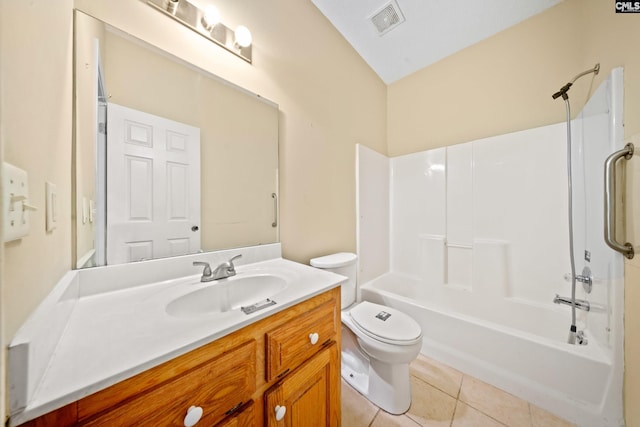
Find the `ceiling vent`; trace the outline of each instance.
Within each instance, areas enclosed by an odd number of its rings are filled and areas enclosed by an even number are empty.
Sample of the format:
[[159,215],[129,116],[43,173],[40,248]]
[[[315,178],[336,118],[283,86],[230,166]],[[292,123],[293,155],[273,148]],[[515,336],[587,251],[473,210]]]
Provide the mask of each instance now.
[[399,25],[406,20],[400,9],[396,1],[391,1],[369,17],[375,27],[379,35],[383,35]]

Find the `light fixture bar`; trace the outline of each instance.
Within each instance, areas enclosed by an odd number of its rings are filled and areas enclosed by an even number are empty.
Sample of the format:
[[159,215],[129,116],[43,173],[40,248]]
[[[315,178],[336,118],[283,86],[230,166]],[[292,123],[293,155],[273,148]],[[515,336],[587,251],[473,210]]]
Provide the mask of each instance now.
[[248,62],[252,64],[252,45],[244,47],[237,44],[235,40],[235,32],[221,23],[218,23],[210,29],[206,29],[206,21],[204,20],[205,12],[201,10],[186,0],[148,0],[147,3],[155,9],[172,18],[178,22],[230,52]]

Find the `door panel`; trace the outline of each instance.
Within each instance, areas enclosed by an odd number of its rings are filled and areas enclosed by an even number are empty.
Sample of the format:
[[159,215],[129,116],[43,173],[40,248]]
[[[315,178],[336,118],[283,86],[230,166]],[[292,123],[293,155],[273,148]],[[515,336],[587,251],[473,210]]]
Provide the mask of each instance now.
[[107,173],[107,264],[114,264],[193,253],[200,250],[200,130],[187,125],[115,104],[108,104]]

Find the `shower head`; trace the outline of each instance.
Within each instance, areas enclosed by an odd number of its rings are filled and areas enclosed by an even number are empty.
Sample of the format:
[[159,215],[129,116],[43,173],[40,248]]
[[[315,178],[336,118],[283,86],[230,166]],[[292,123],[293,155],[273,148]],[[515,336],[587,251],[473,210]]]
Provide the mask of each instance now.
[[593,68],[583,72],[575,76],[570,82],[565,85],[557,92],[552,95],[552,99],[556,99],[561,96],[565,100],[569,99],[568,98],[567,92],[576,80],[585,75],[593,73],[596,76],[599,72],[600,68],[600,64],[598,62]]
[[568,97],[567,93],[570,88],[572,85],[572,83],[567,83],[566,85],[562,87],[559,91],[553,94],[551,98],[556,99],[561,96],[566,100]]

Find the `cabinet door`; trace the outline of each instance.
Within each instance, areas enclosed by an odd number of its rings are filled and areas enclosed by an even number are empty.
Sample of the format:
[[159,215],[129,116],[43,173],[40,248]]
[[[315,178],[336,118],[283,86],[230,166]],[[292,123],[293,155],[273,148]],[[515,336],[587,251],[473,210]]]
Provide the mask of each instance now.
[[265,417],[267,426],[324,427],[334,427],[340,425],[339,412],[340,401],[338,345],[334,342],[319,352],[319,353],[265,393]]

